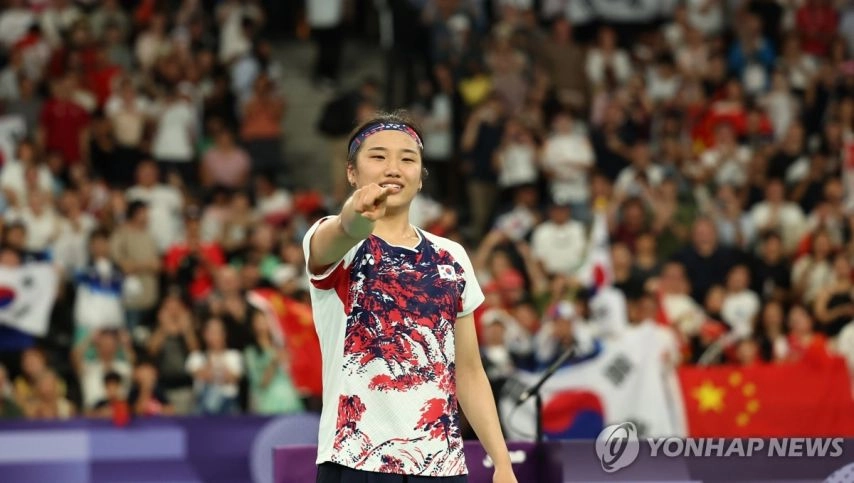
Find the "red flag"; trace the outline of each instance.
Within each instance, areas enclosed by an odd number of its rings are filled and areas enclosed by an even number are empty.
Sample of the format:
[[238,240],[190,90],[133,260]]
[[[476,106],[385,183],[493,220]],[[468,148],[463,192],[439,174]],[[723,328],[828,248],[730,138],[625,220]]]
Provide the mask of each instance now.
[[119,400],[121,401],[114,401],[109,403],[112,410],[112,418],[113,424],[117,427],[125,427],[130,423],[131,417],[131,413],[129,405],[127,401]]
[[747,367],[683,367],[679,372],[687,416],[690,437],[825,437],[854,435],[854,404],[848,371],[844,359],[833,357],[818,365],[805,363],[751,366]]
[[257,289],[249,293],[248,298],[249,302],[266,313],[271,321],[278,323],[271,326],[274,336],[278,343],[284,343],[291,358],[291,376],[297,389],[305,395],[322,396],[322,360],[319,340],[314,327],[312,311],[310,306],[285,296],[276,290],[272,289]]

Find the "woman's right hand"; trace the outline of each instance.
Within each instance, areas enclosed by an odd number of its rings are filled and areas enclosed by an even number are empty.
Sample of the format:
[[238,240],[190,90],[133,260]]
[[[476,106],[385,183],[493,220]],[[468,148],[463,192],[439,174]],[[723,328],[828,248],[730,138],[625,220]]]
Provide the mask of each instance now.
[[358,189],[353,193],[352,198],[353,208],[356,213],[371,221],[376,221],[385,215],[387,197],[396,189],[391,187],[382,187],[374,183]]

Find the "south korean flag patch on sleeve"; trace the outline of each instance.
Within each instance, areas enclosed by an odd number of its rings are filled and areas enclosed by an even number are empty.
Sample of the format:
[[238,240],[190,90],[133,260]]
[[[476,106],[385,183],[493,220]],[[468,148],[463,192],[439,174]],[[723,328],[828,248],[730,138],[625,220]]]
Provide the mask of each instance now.
[[450,265],[438,265],[438,272],[441,279],[448,280],[456,280],[456,273],[454,267]]

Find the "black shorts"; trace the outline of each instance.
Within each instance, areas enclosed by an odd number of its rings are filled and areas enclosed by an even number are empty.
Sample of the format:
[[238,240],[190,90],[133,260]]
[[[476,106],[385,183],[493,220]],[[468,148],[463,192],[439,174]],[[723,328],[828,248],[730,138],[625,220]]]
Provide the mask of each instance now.
[[373,472],[357,470],[333,463],[327,462],[319,465],[316,483],[468,483],[468,479],[467,475],[444,477],[412,476],[396,474]]

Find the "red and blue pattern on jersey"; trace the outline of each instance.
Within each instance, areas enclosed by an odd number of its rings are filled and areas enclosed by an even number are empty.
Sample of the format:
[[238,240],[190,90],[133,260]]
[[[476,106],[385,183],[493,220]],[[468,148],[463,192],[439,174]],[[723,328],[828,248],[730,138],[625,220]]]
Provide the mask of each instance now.
[[345,333],[342,377],[346,393],[340,395],[334,449],[339,463],[357,468],[366,467],[380,472],[435,475],[445,475],[464,471],[463,444],[461,436],[454,372],[454,329],[457,313],[462,310],[462,295],[466,284],[462,267],[450,253],[436,246],[424,236],[416,250],[393,246],[372,235],[362,244],[344,275],[346,282],[338,281],[337,291],[348,313]]

